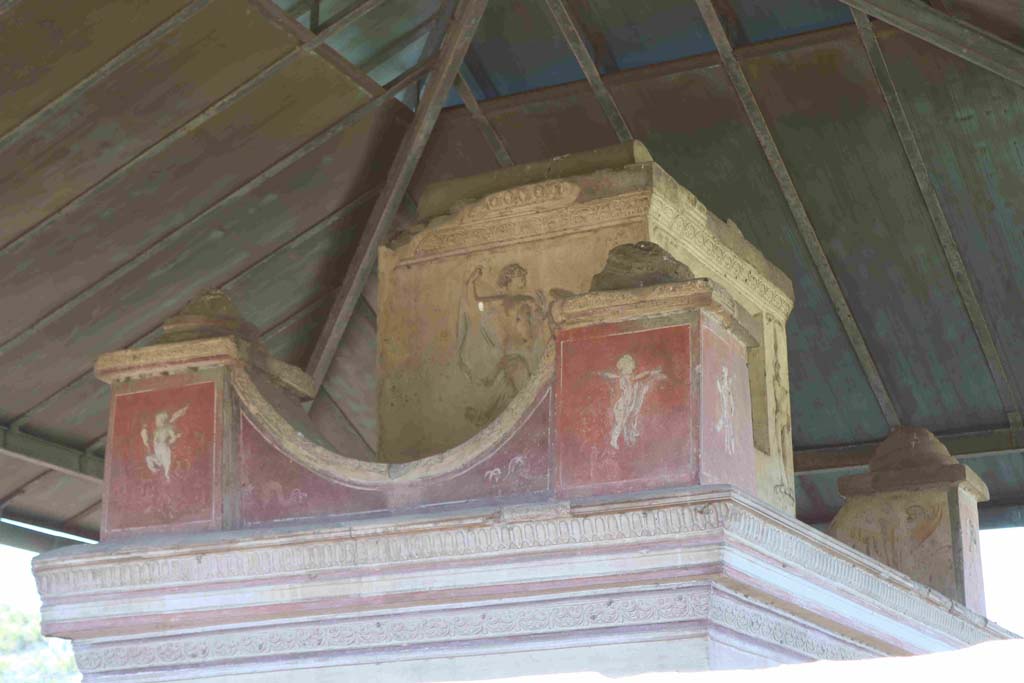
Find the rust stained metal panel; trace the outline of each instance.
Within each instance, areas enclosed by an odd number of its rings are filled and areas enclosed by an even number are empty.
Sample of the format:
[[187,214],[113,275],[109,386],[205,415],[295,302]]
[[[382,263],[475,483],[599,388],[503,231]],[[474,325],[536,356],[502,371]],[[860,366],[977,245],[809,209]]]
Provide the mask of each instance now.
[[359,301],[342,338],[337,352],[324,379],[324,388],[365,442],[375,451],[378,439],[376,362],[377,358],[377,336],[375,316],[364,301]]
[[460,107],[442,111],[424,151],[423,157],[410,183],[408,193],[414,200],[419,197],[426,185],[441,180],[491,171],[500,167],[491,149],[467,111]]
[[958,293],[898,137],[857,37],[844,35],[833,41],[772,54],[748,56],[744,67],[832,265],[903,421],[938,431],[958,431],[1005,422],[1005,416],[988,367]]
[[0,253],[0,340],[8,339],[57,306],[175,230],[366,99],[366,94],[317,55],[303,55],[260,87],[153,158],[141,164],[121,182],[113,184],[44,228],[33,232]]
[[936,192],[996,340],[1007,369],[1021,394],[1024,390],[1024,308],[1021,304],[1024,299],[1024,230],[1024,194],[1021,190],[1021,179],[1024,175],[1024,89],[914,38],[892,31],[878,31],[880,43],[920,144]]
[[0,136],[57,97],[188,4],[188,0],[76,0],[72,2],[21,2],[0,17],[0,52],[2,56],[0,71]]
[[[510,154],[521,164],[541,160],[555,156],[617,144],[618,140],[594,94],[585,83],[575,83],[564,87],[565,96],[540,98],[535,94],[523,95],[521,105],[511,109],[504,108],[484,109],[498,134],[505,142]],[[608,87],[617,102],[620,92],[609,82]],[[481,134],[475,133],[474,140]],[[621,109],[625,103],[619,103]]]
[[[875,400],[805,251],[790,214],[750,128],[721,69],[711,59],[699,58],[609,78],[609,85],[632,129],[651,151],[655,159],[721,217],[734,219],[748,238],[794,280],[797,305],[788,325],[795,442],[802,447],[882,438],[888,431]],[[591,101],[589,115],[598,118],[593,128],[580,124],[583,115],[579,98],[588,95],[585,84],[574,85],[482,104],[485,112],[509,143],[510,153],[527,162],[613,143],[598,107]],[[454,108],[441,117],[435,138],[421,168],[418,187],[435,180],[491,170],[497,165],[466,111]],[[552,131],[549,138],[537,129]]]
[[292,163],[281,172],[265,178],[248,191],[235,195],[186,229],[173,234],[105,282],[10,345],[0,360],[0,372],[9,372],[5,379],[22,390],[0,398],[0,414],[19,414],[89,368],[97,355],[106,349],[122,347],[181,308],[192,295],[242,271],[341,206],[382,182],[401,132],[400,104],[391,103]]
[[0,205],[4,206],[4,216],[0,226],[0,246],[15,238],[155,142],[297,44],[296,38],[277,24],[250,10],[249,0],[217,0],[139,55],[81,94],[47,111],[28,131],[0,153]]
[[[371,192],[362,201],[328,220],[322,221],[287,243],[223,286],[245,319],[264,333],[286,323],[291,316],[306,309],[335,288],[338,273],[344,270],[359,232],[369,212]],[[82,449],[105,432],[109,395],[108,387],[89,374],[74,382],[58,396],[33,413],[21,428],[28,432]],[[278,344],[302,345],[300,341],[277,339]],[[284,354],[292,359],[294,352],[285,347]]]

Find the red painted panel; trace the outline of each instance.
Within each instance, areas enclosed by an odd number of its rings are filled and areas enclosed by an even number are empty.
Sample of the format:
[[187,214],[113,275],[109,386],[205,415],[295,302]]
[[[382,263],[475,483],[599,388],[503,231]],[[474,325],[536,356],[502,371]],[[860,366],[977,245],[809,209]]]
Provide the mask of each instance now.
[[245,415],[242,419],[240,440],[241,476],[241,504],[243,525],[250,526],[286,520],[369,512],[407,510],[415,508],[473,501],[531,499],[541,496],[549,498],[551,462],[549,450],[550,393],[546,393],[507,441],[463,471],[442,477],[418,481],[411,484],[384,484],[370,489],[358,488],[326,479],[295,463],[265,439]]
[[559,463],[559,489],[561,493],[584,494],[618,493],[640,489],[695,483],[690,369],[691,359],[689,324],[631,333],[611,325],[559,334],[556,423],[556,450]]
[[213,380],[197,383],[119,394],[114,398],[112,412],[112,434],[108,452],[107,480],[108,488],[105,532],[137,531],[173,528],[212,528],[217,522],[220,428],[216,385]]
[[753,444],[751,406],[745,346],[729,333],[705,318],[701,325],[701,401],[700,482],[708,484],[729,483],[756,497],[756,455]]

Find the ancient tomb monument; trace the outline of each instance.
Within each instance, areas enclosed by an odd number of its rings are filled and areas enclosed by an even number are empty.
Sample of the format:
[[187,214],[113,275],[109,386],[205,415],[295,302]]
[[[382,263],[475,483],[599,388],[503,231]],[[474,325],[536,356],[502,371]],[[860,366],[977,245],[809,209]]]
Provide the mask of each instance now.
[[[112,385],[103,538],[97,546],[57,550],[35,561],[46,633],[74,639],[78,664],[90,681],[218,680],[435,681],[593,670],[609,674],[760,666],[806,660],[930,652],[1008,636],[968,607],[980,608],[969,591],[939,593],[923,586],[940,574],[916,574],[866,541],[867,555],[794,519],[785,322],[792,307],[791,283],[744,239],[735,225],[721,221],[663,171],[638,143],[434,186],[421,201],[424,223],[380,250],[379,461],[367,462],[330,450],[302,409],[315,389],[306,374],[269,356],[223,295],[208,292],[166,323],[164,337],[152,346],[107,354],[96,361],[96,375]],[[956,486],[958,515],[969,516],[972,488]],[[883,485],[876,479],[850,491],[872,496]],[[871,531],[847,539],[837,518],[835,537],[858,545]],[[962,562],[963,553],[951,547],[949,563]]]

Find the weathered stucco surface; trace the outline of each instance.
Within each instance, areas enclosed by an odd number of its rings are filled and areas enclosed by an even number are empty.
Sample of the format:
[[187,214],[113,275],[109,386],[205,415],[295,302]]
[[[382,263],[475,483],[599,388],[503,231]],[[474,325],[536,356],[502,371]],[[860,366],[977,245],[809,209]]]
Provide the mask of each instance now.
[[399,463],[440,452],[464,441],[492,421],[535,371],[543,346],[552,337],[548,317],[553,303],[568,295],[586,292],[616,246],[646,241],[659,245],[699,277],[713,278],[756,318],[760,343],[749,355],[754,444],[758,452],[758,496],[789,514],[794,510],[791,427],[785,322],[793,306],[791,282],[747,241],[734,224],[721,222],[652,160],[639,142],[449,182],[425,194],[428,220],[380,251],[379,374],[380,458]]

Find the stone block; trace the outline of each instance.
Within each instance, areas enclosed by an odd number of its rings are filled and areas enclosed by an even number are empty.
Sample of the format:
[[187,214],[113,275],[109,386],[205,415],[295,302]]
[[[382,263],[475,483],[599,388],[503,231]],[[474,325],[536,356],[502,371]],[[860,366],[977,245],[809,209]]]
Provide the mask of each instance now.
[[840,540],[982,614],[985,610],[979,543],[978,502],[988,500],[988,488],[969,468],[958,463],[936,437],[925,429],[902,427],[894,431],[879,447],[869,465],[868,473],[839,479],[840,493],[847,499],[829,527],[829,533]]

